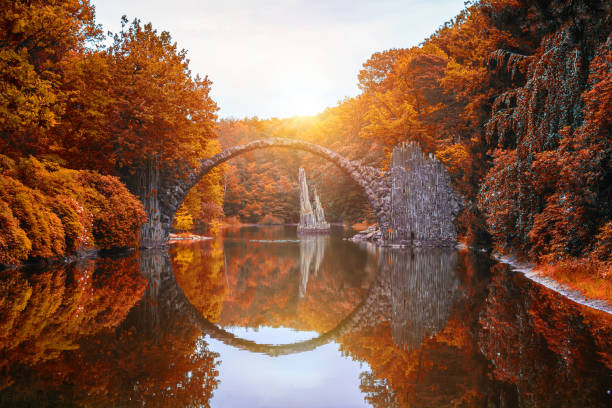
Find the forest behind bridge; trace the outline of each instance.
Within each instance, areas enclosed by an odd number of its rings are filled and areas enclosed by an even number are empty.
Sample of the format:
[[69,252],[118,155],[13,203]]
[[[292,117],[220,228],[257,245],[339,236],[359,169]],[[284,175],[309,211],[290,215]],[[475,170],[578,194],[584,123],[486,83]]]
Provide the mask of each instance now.
[[[122,30],[107,37],[95,20],[95,10],[88,0],[2,1],[0,16],[0,264],[10,264],[67,256],[88,248],[108,249],[138,245],[138,229],[152,209],[142,207],[142,185],[158,167],[184,169],[228,146],[265,137],[297,138],[320,144],[361,163],[385,168],[393,145],[406,140],[417,140],[426,152],[435,154],[447,167],[457,191],[465,197],[467,206],[458,221],[461,240],[468,245],[489,247],[554,267],[558,277],[581,282],[596,296],[609,297],[612,259],[612,188],[610,120],[612,46],[609,1],[480,0],[472,2],[415,48],[381,50],[365,61],[357,79],[361,93],[315,116],[275,119],[217,120],[217,105],[210,96],[212,81],[189,70],[188,53],[173,42],[170,33],[155,30],[152,24],[124,19]],[[284,151],[259,151],[242,156],[211,172],[192,191],[174,220],[177,230],[197,229],[232,216],[244,222],[297,221],[297,168],[302,165],[320,191],[331,221],[356,222],[369,218],[368,204],[360,191],[332,165],[306,154]]]

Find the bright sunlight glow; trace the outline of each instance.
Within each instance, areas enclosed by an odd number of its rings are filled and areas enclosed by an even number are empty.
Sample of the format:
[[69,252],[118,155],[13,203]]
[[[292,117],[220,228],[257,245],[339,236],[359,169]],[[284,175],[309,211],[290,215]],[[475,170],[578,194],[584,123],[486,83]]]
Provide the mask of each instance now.
[[211,95],[220,107],[219,116],[239,118],[255,116],[262,118],[315,114],[345,98],[358,95],[357,76],[362,65],[373,53],[392,48],[402,48],[414,46],[430,35],[442,24],[457,14],[464,6],[464,0],[317,0],[259,0],[227,0],[221,1],[199,0],[93,0],[96,10],[96,18],[105,30],[120,31],[120,18],[124,14],[131,20],[138,16],[143,22],[152,22],[156,29],[169,31],[179,47],[188,50],[192,72],[207,75],[213,82]]

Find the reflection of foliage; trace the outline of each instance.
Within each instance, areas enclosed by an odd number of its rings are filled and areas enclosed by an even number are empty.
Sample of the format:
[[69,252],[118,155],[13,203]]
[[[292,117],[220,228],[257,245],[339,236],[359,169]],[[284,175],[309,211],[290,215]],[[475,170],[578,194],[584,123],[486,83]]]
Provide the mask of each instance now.
[[218,354],[208,350],[206,342],[199,336],[199,330],[192,328],[186,329],[180,324],[164,327],[164,333],[156,333],[157,340],[133,326],[127,326],[115,332],[107,332],[91,338],[82,344],[80,349],[71,353],[65,353],[59,360],[42,365],[37,368],[39,374],[46,382],[46,387],[77,400],[81,406],[170,407],[209,407],[209,401],[218,384],[216,367]]
[[[355,360],[367,362],[371,371],[362,374],[361,390],[368,394],[367,399],[375,406],[414,406],[433,407],[482,405],[486,398],[491,384],[486,377],[486,366],[474,341],[472,331],[483,289],[480,273],[488,268],[488,262],[480,262],[466,252],[462,252],[455,272],[464,282],[461,290],[471,294],[456,304],[451,310],[451,316],[442,328],[438,328],[418,344],[403,345],[394,342],[392,322],[386,321],[366,330],[346,335],[341,341],[341,351]],[[424,331],[416,325],[428,326],[434,322],[426,319],[419,319],[417,314],[417,320],[405,322],[407,330]],[[422,296],[425,302],[431,295],[431,301],[436,301],[435,289],[430,289],[421,293],[408,293],[407,296]],[[393,302],[403,302],[398,296]],[[445,287],[439,287],[440,292],[444,293]],[[409,275],[419,273],[413,269]]]
[[143,294],[145,280],[141,277],[136,260],[132,257],[113,260],[102,259],[97,262],[89,261],[85,265],[61,267],[30,276],[24,271],[15,271],[5,272],[2,278],[0,302],[0,320],[2,324],[0,333],[0,349],[10,372],[14,365],[30,365],[57,358],[64,351],[78,348],[80,339],[116,325],[125,318],[129,310]]
[[[382,323],[375,328],[345,336],[342,340],[341,348],[345,354],[359,361],[366,361],[371,369],[371,373],[364,373],[361,377],[361,390],[369,394],[369,398],[381,406],[412,406],[433,407],[456,406],[473,406],[482,403],[487,390],[483,387],[486,383],[485,365],[473,344],[448,340],[456,335],[465,339],[463,321],[448,325],[444,332],[424,341],[420,348],[410,351],[394,343],[389,323]],[[392,405],[380,405],[387,401],[391,401]]]
[[[8,358],[0,366],[11,376],[2,380],[4,387],[9,386],[0,396],[0,404],[20,405],[26,400],[37,406],[62,406],[66,404],[97,407],[119,406],[186,407],[208,407],[213,390],[217,387],[217,354],[209,351],[198,329],[185,324],[181,317],[164,309],[162,299],[143,299],[144,280],[140,273],[136,255],[128,258],[98,260],[94,269],[93,262],[81,270],[49,272],[26,279],[18,274],[11,274],[13,284],[2,289],[12,291],[2,298],[15,300],[2,306],[3,321],[11,322],[11,327],[6,327],[13,336],[1,336],[2,354]],[[150,282],[149,289],[156,293],[156,282]],[[151,318],[162,315],[162,319]],[[140,299],[140,304],[132,307]]]
[[493,376],[500,381],[512,384],[521,390],[520,397],[526,406],[587,406],[592,407],[605,406],[602,400],[609,385],[606,381],[612,368],[609,341],[612,335],[612,320],[607,314],[569,303],[558,294],[541,288],[519,276],[508,276],[504,271],[505,267],[498,266],[492,281],[488,298],[480,317],[482,328],[479,338],[482,350],[493,366]]
[[492,282],[488,273],[490,261],[462,252],[459,273],[464,283],[463,290],[469,294],[454,311],[444,330],[425,340],[419,348],[409,351],[394,343],[390,323],[384,322],[372,329],[347,335],[342,339],[341,351],[354,359],[367,362],[372,370],[361,375],[361,387],[374,406],[421,406],[425,407],[480,406],[487,404],[511,406],[606,406],[605,399],[612,359],[609,349],[612,321],[607,315],[569,302],[518,275],[508,275],[504,266],[494,266]]
[[389,385],[386,379],[379,379],[371,372],[364,372],[360,374],[360,389],[366,396],[363,398],[374,408],[397,408],[399,407],[392,389]]
[[[366,253],[349,260],[348,256],[343,256],[344,245],[338,245],[338,251],[334,256],[326,257],[316,276],[313,271],[308,281],[307,295],[303,298],[299,299],[300,271],[299,243],[265,243],[249,242],[248,247],[227,240],[225,246],[228,262],[228,278],[231,295],[226,299],[221,316],[221,325],[290,327],[300,330],[311,330],[322,332],[332,329],[357,306],[365,295],[369,279],[364,270],[368,260]],[[244,239],[248,239],[248,229],[245,233]],[[355,271],[364,271],[359,275]],[[282,227],[268,227],[273,229]]]
[[172,247],[172,268],[178,284],[183,290],[189,302],[199,310],[203,317],[212,322],[218,322],[221,314],[222,307],[228,291],[225,280],[223,243],[220,237],[209,242],[188,244],[177,244]]

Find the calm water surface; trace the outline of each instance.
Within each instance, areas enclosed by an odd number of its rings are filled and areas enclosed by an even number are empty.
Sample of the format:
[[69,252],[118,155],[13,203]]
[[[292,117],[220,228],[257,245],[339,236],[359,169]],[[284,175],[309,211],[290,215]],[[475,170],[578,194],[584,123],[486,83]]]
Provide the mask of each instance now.
[[61,267],[0,272],[0,406],[17,407],[392,407],[612,407],[612,320],[609,315],[574,304],[481,255],[447,250],[402,250],[380,249],[345,241],[341,230],[329,236],[296,237],[295,227],[246,227],[225,230],[214,240],[173,244],[169,251],[151,251],[87,260]]

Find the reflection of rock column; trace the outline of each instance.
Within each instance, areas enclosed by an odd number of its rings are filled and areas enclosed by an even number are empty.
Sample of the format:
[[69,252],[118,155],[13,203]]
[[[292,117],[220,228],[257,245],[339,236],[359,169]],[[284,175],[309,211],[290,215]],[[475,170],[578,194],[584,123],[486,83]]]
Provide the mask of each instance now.
[[316,249],[315,254],[314,265],[314,269],[313,274],[316,279],[317,276],[322,263],[325,251],[326,241],[327,243],[327,237],[317,236],[313,238],[315,238]]
[[146,333],[151,334],[155,333],[155,328],[160,325],[161,315],[159,310],[160,302],[160,291],[162,278],[170,272],[171,274],[171,268],[168,255],[163,251],[147,250],[149,251],[141,251],[139,261],[141,274],[148,280],[142,302],[139,307],[132,309],[138,312],[137,324],[138,328]]
[[387,249],[381,253],[380,263],[380,272],[385,273],[390,281],[392,306],[392,334],[395,342],[411,349],[419,346],[425,337],[432,336],[444,328],[450,316],[453,305],[459,292],[459,280],[454,270],[457,260],[456,251],[443,249],[432,249],[412,251]]
[[316,277],[321,266],[324,255],[326,241],[326,237],[316,236],[310,236],[300,240],[300,271],[299,294],[299,298],[304,298],[306,294],[311,265],[314,267],[313,276]]

